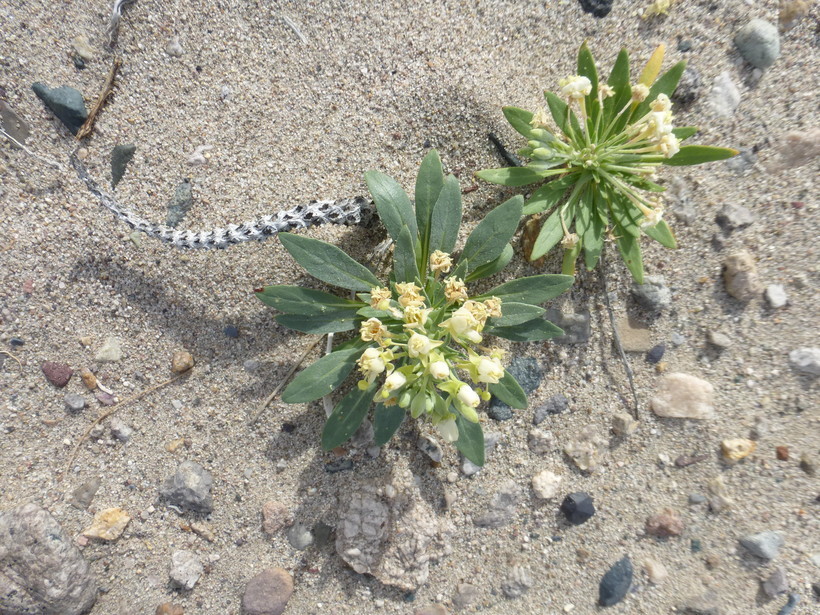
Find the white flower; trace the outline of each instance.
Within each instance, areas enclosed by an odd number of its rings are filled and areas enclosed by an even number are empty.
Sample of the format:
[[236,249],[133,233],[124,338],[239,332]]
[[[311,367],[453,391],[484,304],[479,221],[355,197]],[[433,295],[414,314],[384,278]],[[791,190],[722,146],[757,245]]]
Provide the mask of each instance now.
[[651,210],[646,215],[644,219],[640,224],[641,228],[653,226],[660,222],[664,211],[662,207],[656,207]]
[[453,312],[450,318],[442,322],[439,326],[448,330],[453,337],[467,337],[470,331],[474,331],[479,324],[472,312],[467,308],[462,306]]
[[366,342],[371,341],[381,342],[386,337],[390,337],[387,329],[378,318],[370,318],[362,323],[360,330],[360,336],[362,340]]
[[407,343],[407,350],[410,357],[415,358],[428,355],[433,349],[439,346],[444,342],[440,340],[434,341],[425,335],[417,333],[413,333]]
[[480,404],[480,399],[477,393],[467,384],[463,384],[459,389],[457,396],[458,400],[470,408],[475,408]]
[[439,250],[435,250],[430,256],[429,261],[431,271],[435,273],[443,273],[445,274],[449,272],[452,266],[452,260],[449,254]]
[[658,149],[666,158],[670,158],[680,151],[679,141],[675,135],[670,132],[670,133],[663,135],[658,143]]
[[560,243],[561,247],[566,250],[570,250],[574,248],[578,243],[580,241],[579,236],[575,233],[566,233]]
[[372,383],[375,378],[380,374],[385,371],[386,366],[379,350],[371,347],[366,349],[358,361],[359,368],[368,383]]
[[441,421],[435,425],[436,429],[444,440],[449,443],[455,442],[459,436],[458,429],[455,420],[451,419],[446,419],[448,420]]
[[496,384],[504,377],[504,369],[500,362],[497,358],[481,357],[476,367],[478,376],[477,381],[481,383]]
[[650,105],[651,109],[656,112],[667,112],[671,111],[672,104],[668,96],[661,93],[655,99]]
[[407,378],[400,372],[394,370],[386,379],[383,388],[385,392],[391,392],[401,388],[407,382]]
[[450,368],[447,362],[442,360],[440,360],[431,363],[428,368],[429,372],[435,379],[440,380],[447,378],[450,374]]
[[649,88],[643,84],[639,83],[631,86],[632,100],[635,102],[641,102],[645,100],[649,93]]
[[614,96],[615,92],[613,88],[606,84],[599,84],[598,89],[598,94],[600,99],[602,100],[609,97]]
[[566,96],[574,100],[579,100],[583,98],[591,92],[591,82],[587,77],[575,75],[566,78],[559,81],[559,85],[561,88],[561,93]]

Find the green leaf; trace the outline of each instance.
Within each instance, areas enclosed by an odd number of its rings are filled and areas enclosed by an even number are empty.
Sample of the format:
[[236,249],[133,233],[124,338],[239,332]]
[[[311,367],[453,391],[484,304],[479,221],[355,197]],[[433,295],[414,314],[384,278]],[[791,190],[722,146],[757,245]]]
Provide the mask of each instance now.
[[354,329],[359,318],[354,312],[346,310],[344,311],[331,312],[321,315],[287,314],[279,314],[274,318],[278,323],[290,329],[306,333],[317,334],[322,334],[339,332]]
[[500,256],[515,233],[520,219],[523,205],[523,199],[522,195],[516,195],[489,212],[475,228],[466,241],[459,260],[465,260],[467,264],[467,272],[471,271],[480,266],[490,263]]
[[686,166],[718,161],[730,158],[738,154],[738,150],[727,148],[697,145],[687,145],[681,147],[678,153],[672,157],[663,160],[663,164],[670,166]]
[[673,249],[678,248],[677,243],[673,233],[665,220],[661,220],[656,225],[642,228],[645,234],[665,247]]
[[[576,137],[581,135],[581,130],[577,118],[568,105],[552,92],[545,92],[546,101],[554,120],[556,124],[569,139],[574,141]],[[568,116],[569,118],[569,126],[568,123]]]
[[447,177],[433,209],[428,248],[429,254],[438,249],[449,254],[455,247],[461,222],[462,208],[460,187],[458,181],[453,175]]
[[518,187],[532,184],[543,180],[543,177],[535,171],[527,167],[506,167],[508,168],[491,169],[487,169],[476,172],[476,176],[489,182],[512,187]]
[[551,250],[562,238],[564,234],[562,223],[562,210],[565,210],[563,217],[564,223],[569,229],[573,221],[575,209],[571,204],[565,208],[563,207],[557,209],[545,220],[539,233],[534,243],[530,256],[531,261],[536,260]]
[[604,243],[604,233],[606,226],[606,221],[601,219],[599,213],[603,207],[605,212],[606,205],[603,201],[603,196],[597,191],[592,191],[593,197],[593,209],[591,213],[591,219],[582,236],[585,266],[590,270],[594,269],[600,257]]
[[487,326],[496,327],[501,327],[518,325],[538,317],[544,313],[545,309],[531,304],[512,302],[502,302],[501,308],[502,312],[502,316],[497,318],[490,318],[487,323]]
[[415,185],[415,212],[419,236],[421,240],[421,260],[426,261],[429,254],[428,250],[433,210],[444,185],[444,178],[441,161],[438,152],[433,149],[425,157],[420,166]]
[[262,291],[256,293],[257,298],[267,305],[280,311],[308,315],[319,315],[346,309],[357,310],[361,308],[363,304],[338,297],[334,295],[313,289],[294,286],[277,285],[264,287]]
[[399,235],[395,246],[393,262],[393,270],[396,283],[407,282],[414,282],[419,276],[419,272],[417,266],[416,255],[414,249],[414,237],[412,237],[408,228],[404,227]]
[[356,431],[366,416],[378,384],[374,382],[369,388],[363,391],[357,388],[348,393],[336,406],[325,424],[321,437],[322,448],[326,451],[332,450],[347,441]]
[[592,220],[594,209],[594,190],[586,190],[580,195],[577,207],[577,212],[574,231],[581,239]]
[[514,129],[525,137],[530,138],[530,133],[532,129],[531,121],[533,117],[534,113],[512,106],[506,106],[501,109],[507,120]]
[[490,384],[488,388],[490,393],[502,402],[513,408],[520,409],[526,409],[528,405],[527,395],[515,378],[505,369],[503,378],[498,381],[500,382],[494,384]]
[[569,188],[579,179],[578,174],[570,174],[559,179],[555,179],[545,184],[535,191],[527,201],[522,211],[524,215],[533,214],[551,210],[560,200]]
[[332,245],[322,241],[290,233],[280,233],[278,236],[283,245],[298,264],[314,277],[329,284],[354,291],[368,291],[373,287],[380,286],[379,280],[365,267],[354,260],[340,249]]
[[484,438],[482,429],[480,424],[469,421],[463,417],[460,413],[456,413],[456,423],[459,435],[458,439],[455,443],[456,448],[461,452],[463,456],[479,467],[484,465]]
[[364,351],[364,347],[354,347],[342,350],[336,350],[324,356],[298,374],[282,393],[281,399],[286,403],[306,403],[320,398],[336,390],[344,381],[352,370],[358,358]]
[[[616,93],[605,101],[604,125],[609,127],[617,115],[631,99],[630,73],[628,52],[622,48],[613,67],[607,82]],[[605,130],[602,139],[618,130],[617,125],[625,123],[629,113],[625,112],[618,121],[614,122],[612,127]]]
[[595,125],[595,119],[599,110],[597,99],[598,93],[598,76],[595,61],[585,41],[579,49],[577,64],[578,68],[578,75],[587,77],[590,81],[592,87],[590,93],[585,98],[586,109],[593,126]]
[[638,285],[643,283],[643,272],[642,257],[638,238],[626,233],[621,227],[616,225],[616,232],[618,233],[617,244],[619,250],[626,265]]
[[392,239],[396,241],[404,226],[409,228],[411,236],[415,237],[418,233],[415,214],[408,196],[399,184],[392,178],[378,171],[370,171],[365,174],[365,179],[372,195],[380,218]]
[[511,245],[507,244],[504,248],[500,256],[491,262],[477,268],[467,275],[465,281],[468,282],[488,277],[504,269],[513,257],[514,251]]
[[693,126],[683,127],[673,128],[672,131],[673,135],[679,139],[679,141],[684,141],[698,132],[700,128]]
[[620,193],[616,193],[610,197],[610,211],[614,220],[625,232],[634,237],[640,237],[640,229],[639,225],[643,217],[639,210],[626,198],[622,197]]
[[529,342],[546,340],[563,335],[564,331],[549,321],[542,318],[537,318],[518,325],[507,327],[495,327],[485,331],[489,334],[516,342]]
[[374,444],[377,446],[382,446],[390,440],[402,423],[406,414],[405,410],[397,405],[386,406],[378,402],[374,408]]
[[574,283],[574,277],[570,276],[554,274],[543,274],[515,279],[500,285],[473,299],[482,300],[495,296],[502,300],[502,312],[504,303],[523,303],[537,305],[555,297],[567,290]]
[[654,84],[650,87],[648,97],[632,111],[631,118],[638,119],[642,117],[649,111],[651,103],[656,99],[659,94],[664,94],[670,97],[675,90],[686,66],[686,61],[681,61],[676,64],[654,82]]

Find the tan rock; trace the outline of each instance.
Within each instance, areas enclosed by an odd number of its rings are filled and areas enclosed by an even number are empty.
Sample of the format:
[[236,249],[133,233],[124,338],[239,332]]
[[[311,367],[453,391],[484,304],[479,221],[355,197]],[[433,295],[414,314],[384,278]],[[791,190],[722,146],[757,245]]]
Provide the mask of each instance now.
[[93,390],[97,388],[97,379],[94,373],[90,369],[86,368],[82,368],[79,373],[82,381],[88,390]]
[[632,317],[625,318],[623,317],[616,321],[616,326],[623,349],[628,352],[648,352],[652,347],[651,332],[648,326],[644,323]]
[[746,302],[758,297],[762,294],[764,287],[759,277],[754,259],[748,251],[742,251],[729,255],[724,262],[724,279],[727,292],[738,300]]
[[155,615],[184,615],[184,610],[181,606],[168,602],[166,602],[158,606],[155,612]]
[[89,538],[105,541],[113,541],[119,538],[132,518],[122,508],[110,508],[99,512],[95,516],[92,525],[82,531],[82,535]]
[[663,377],[657,392],[650,402],[653,411],[659,416],[672,418],[709,419],[714,417],[713,393],[714,389],[710,383],[697,377],[682,373],[669,373]]
[[192,355],[188,352],[183,350],[184,351],[178,351],[173,354],[171,362],[171,369],[173,373],[183,373],[189,370],[195,365],[195,361]]
[[756,448],[756,444],[753,440],[742,438],[726,439],[721,442],[721,449],[724,458],[729,461],[737,461],[744,458],[753,452]]
[[648,518],[646,522],[645,530],[647,534],[659,537],[668,537],[681,535],[686,526],[676,510],[669,509],[664,510]]
[[548,470],[545,470],[532,477],[532,488],[537,497],[544,499],[553,499],[557,494],[562,480],[560,476]]
[[664,582],[668,578],[669,574],[665,566],[656,560],[652,559],[646,559],[644,562],[644,568],[651,583],[658,585]]
[[262,511],[262,529],[265,534],[271,535],[277,532],[283,528],[292,524],[293,518],[287,507],[282,503],[274,501],[268,501],[263,504]]

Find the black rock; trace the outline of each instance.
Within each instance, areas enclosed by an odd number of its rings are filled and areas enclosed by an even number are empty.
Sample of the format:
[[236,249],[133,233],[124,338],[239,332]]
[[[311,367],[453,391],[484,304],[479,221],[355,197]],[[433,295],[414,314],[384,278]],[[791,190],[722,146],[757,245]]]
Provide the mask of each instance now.
[[616,604],[622,600],[626,595],[632,583],[633,573],[633,568],[630,560],[626,555],[609,569],[602,578],[599,587],[599,604],[602,606],[611,606]]
[[687,52],[691,50],[693,46],[691,41],[686,39],[681,39],[678,43],[677,47],[678,51],[683,52]]
[[82,94],[74,88],[63,86],[53,89],[40,82],[35,82],[32,86],[33,91],[42,101],[66,127],[75,136],[88,117]]
[[126,167],[133,157],[136,150],[136,144],[125,144],[115,146],[112,151],[111,156],[111,172],[112,174],[111,185],[114,189],[124,175]]
[[577,492],[568,495],[562,503],[560,509],[571,524],[576,525],[582,524],[591,518],[595,513],[595,509],[592,497],[584,492]]
[[166,219],[166,226],[175,227],[179,224],[190,209],[192,205],[192,186],[190,181],[186,178],[176,188],[175,193],[168,206],[168,213]]
[[224,327],[223,332],[226,337],[234,339],[238,338],[240,334],[239,330],[236,326],[232,325],[227,325],[229,326]]
[[71,58],[74,65],[78,70],[84,70],[86,67],[85,60],[84,62],[83,58],[76,54],[73,54]]
[[683,106],[687,106],[692,104],[700,97],[703,87],[701,76],[697,70],[691,67],[687,67],[684,71],[675,90],[670,98],[674,103]]
[[556,415],[567,411],[569,405],[569,401],[564,395],[559,393],[549,398],[534,411],[533,424],[537,425],[544,421],[549,415]]
[[608,15],[612,8],[613,0],[578,0],[584,12],[589,13],[598,18],[602,18]]
[[352,470],[354,466],[352,459],[338,459],[338,460],[325,464],[325,471],[329,473],[335,473]]
[[646,356],[646,361],[651,364],[656,364],[661,361],[664,355],[666,348],[665,344],[661,344],[663,343],[657,345],[650,349]]
[[796,607],[801,601],[801,597],[798,593],[793,593],[788,596],[787,603],[778,611],[778,615],[790,615]]
[[488,416],[494,420],[499,421],[503,421],[510,420],[513,416],[511,407],[496,398],[492,398],[487,411]]
[[[543,377],[544,372],[537,360],[531,357],[516,357],[512,361],[507,371],[517,380],[526,394],[528,395],[534,391],[539,385]],[[500,421],[509,420],[513,415],[511,408],[506,404],[494,397],[491,401],[487,412],[489,416],[495,420]]]
[[167,478],[160,490],[160,496],[170,505],[186,510],[202,513],[210,513],[213,509],[213,500],[210,493],[213,483],[212,475],[198,463],[191,461],[184,461],[178,467],[175,474]]
[[14,348],[23,346],[25,344],[24,340],[23,340],[19,338],[11,338],[9,341],[10,346]]
[[312,531],[314,542],[317,546],[322,547],[332,542],[334,531],[333,527],[321,521],[319,521],[313,526]]

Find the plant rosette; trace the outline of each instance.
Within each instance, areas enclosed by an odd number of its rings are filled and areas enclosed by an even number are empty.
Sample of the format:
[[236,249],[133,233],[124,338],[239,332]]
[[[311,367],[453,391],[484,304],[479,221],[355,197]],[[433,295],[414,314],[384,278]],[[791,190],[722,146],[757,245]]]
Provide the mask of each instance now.
[[299,373],[283,392],[282,399],[288,403],[306,403],[320,398],[338,389],[355,368],[358,375],[358,385],[339,400],[322,432],[322,447],[328,451],[349,440],[373,407],[375,445],[382,446],[395,434],[406,415],[430,420],[445,441],[452,442],[465,457],[483,466],[484,444],[477,407],[492,395],[515,408],[526,408],[528,398],[516,380],[503,366],[503,351],[488,344],[490,335],[515,341],[542,341],[562,334],[561,329],[543,318],[544,308],[538,306],[569,288],[575,279],[565,275],[539,275],[511,280],[481,294],[469,296],[466,284],[502,271],[512,258],[511,241],[522,215],[523,197],[517,196],[496,207],[472,230],[457,259],[452,256],[462,218],[461,190],[454,176],[445,177],[437,151],[430,151],[421,164],[415,188],[415,207],[398,182],[375,170],[365,176],[379,216],[395,245],[390,275],[386,284],[339,248],[316,239],[288,233],[279,234],[282,244],[299,265],[324,283],[355,292],[356,299],[341,298],[322,291],[294,286],[268,286],[256,294],[262,302],[282,312],[275,317],[281,325],[307,333],[321,334],[357,330],[358,336],[344,343]]
[[687,166],[726,159],[738,154],[737,150],[703,145],[680,145],[698,131],[697,127],[674,127],[671,97],[685,68],[685,62],[678,63],[658,78],[664,54],[663,44],[654,51],[636,84],[630,84],[629,56],[626,50],[621,51],[606,83],[600,83],[592,54],[584,43],[578,53],[577,74],[559,81],[560,95],[548,91],[544,93],[549,114],[543,108],[534,113],[515,107],[503,107],[503,113],[513,128],[528,139],[528,145],[518,153],[529,160],[525,166],[478,171],[477,176],[492,183],[516,187],[533,185],[549,180],[530,195],[523,208],[524,215],[537,214],[546,217],[528,257],[535,261],[559,244],[564,250],[563,273],[574,273],[576,261],[583,249],[585,266],[591,271],[598,262],[607,236],[613,237],[630,272],[638,283],[643,282],[643,266],[639,238],[642,233],[668,248],[677,248],[675,237],[663,217],[664,207],[660,194],[666,189],[655,182],[660,165]]

